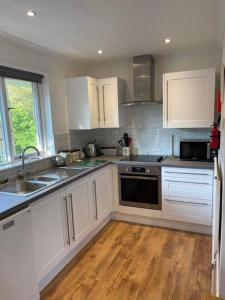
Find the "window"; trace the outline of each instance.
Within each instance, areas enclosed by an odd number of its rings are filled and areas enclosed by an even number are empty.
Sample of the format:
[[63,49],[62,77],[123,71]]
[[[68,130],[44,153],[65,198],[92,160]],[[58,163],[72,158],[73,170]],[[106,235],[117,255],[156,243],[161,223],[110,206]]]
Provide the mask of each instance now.
[[[15,79],[10,72],[9,76],[1,76],[4,75],[9,75],[1,71],[1,65],[0,68],[0,163],[5,163],[19,158],[24,148],[30,145],[35,146],[41,151],[43,151],[43,145],[41,119],[39,92],[40,80],[36,80],[36,78],[29,78],[32,73],[21,71],[23,76],[19,76],[15,72]],[[16,69],[6,68],[11,71]]]

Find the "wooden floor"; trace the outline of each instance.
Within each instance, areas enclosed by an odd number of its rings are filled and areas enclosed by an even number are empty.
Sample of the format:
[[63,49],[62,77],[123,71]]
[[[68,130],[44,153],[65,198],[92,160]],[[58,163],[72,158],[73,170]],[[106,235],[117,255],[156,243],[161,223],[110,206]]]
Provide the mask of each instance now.
[[42,293],[41,300],[67,300],[71,299],[76,300],[84,299],[99,300],[110,299],[127,300],[139,299],[148,300],[200,300],[202,292],[210,292],[211,278],[210,253],[211,249],[211,238],[207,236],[133,224],[113,221],[106,226],[94,242],[81,254],[79,258],[75,258],[60,274]]

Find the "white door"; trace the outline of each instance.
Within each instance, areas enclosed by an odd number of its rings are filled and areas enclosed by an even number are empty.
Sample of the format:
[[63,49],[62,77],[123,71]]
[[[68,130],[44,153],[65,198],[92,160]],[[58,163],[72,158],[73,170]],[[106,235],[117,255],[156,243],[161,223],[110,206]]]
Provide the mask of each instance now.
[[89,106],[90,112],[91,128],[99,128],[100,124],[100,106],[99,102],[98,89],[97,80],[94,79],[89,77],[88,80],[88,88]]
[[97,172],[93,175],[92,180],[94,199],[94,217],[95,215],[96,220],[100,221],[112,211],[112,171],[111,166]]
[[38,287],[36,275],[33,243],[32,234],[32,223],[30,209],[26,209],[20,212],[15,215],[10,217],[5,220],[0,222],[0,299],[5,300],[34,300],[38,299]]
[[69,200],[70,209],[71,215],[71,219],[70,221],[71,227],[70,229],[72,238],[75,243],[79,243],[87,235],[91,228],[92,219],[91,212],[91,204],[90,177],[88,177],[81,180],[70,185],[67,189],[67,196]]
[[118,91],[117,78],[105,78],[107,79],[102,79],[98,80],[99,93],[100,105],[100,116],[101,114],[100,123],[100,127],[103,128],[110,128],[119,127],[118,98]]
[[34,243],[38,275],[39,281],[54,268],[64,257],[68,252],[68,247],[70,242],[69,238],[68,227],[69,223],[68,218],[68,205],[66,202],[64,197],[65,189],[62,189],[38,201],[38,203],[32,205],[32,215],[33,225]]
[[164,74],[163,103],[163,116],[164,122],[163,126],[166,128],[191,128],[208,127],[213,124],[214,118],[215,92],[215,69],[204,69],[202,70],[197,70]]

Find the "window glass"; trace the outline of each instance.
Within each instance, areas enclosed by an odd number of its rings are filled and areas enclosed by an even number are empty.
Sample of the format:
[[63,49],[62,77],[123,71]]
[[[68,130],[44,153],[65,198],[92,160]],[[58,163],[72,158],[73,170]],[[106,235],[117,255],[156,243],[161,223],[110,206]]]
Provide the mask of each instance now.
[[9,115],[10,126],[11,132],[12,145],[14,156],[21,154],[24,148],[30,145],[38,147],[39,146],[38,123],[38,117],[36,101],[36,84],[28,81],[6,78],[5,79],[5,85],[6,93]]

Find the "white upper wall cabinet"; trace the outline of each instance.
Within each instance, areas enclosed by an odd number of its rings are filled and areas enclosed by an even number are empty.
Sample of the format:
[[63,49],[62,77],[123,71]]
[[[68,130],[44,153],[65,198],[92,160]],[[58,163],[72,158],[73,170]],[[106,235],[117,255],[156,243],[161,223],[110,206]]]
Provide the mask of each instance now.
[[68,107],[69,129],[86,129],[97,128],[99,127],[100,113],[99,108],[98,91],[97,82],[94,78],[88,77],[79,77],[77,78],[73,78],[67,79],[67,91]]
[[214,121],[215,93],[215,69],[204,69],[200,70],[196,70],[163,74],[163,128],[200,128],[209,127]]
[[116,77],[96,80],[96,79],[89,77],[79,77],[77,78],[73,78],[67,79],[68,114],[69,118],[69,129],[83,129],[106,128],[115,128],[124,125],[125,117],[123,112],[124,108],[119,106],[120,102],[124,101],[126,94],[126,86],[125,81]]

